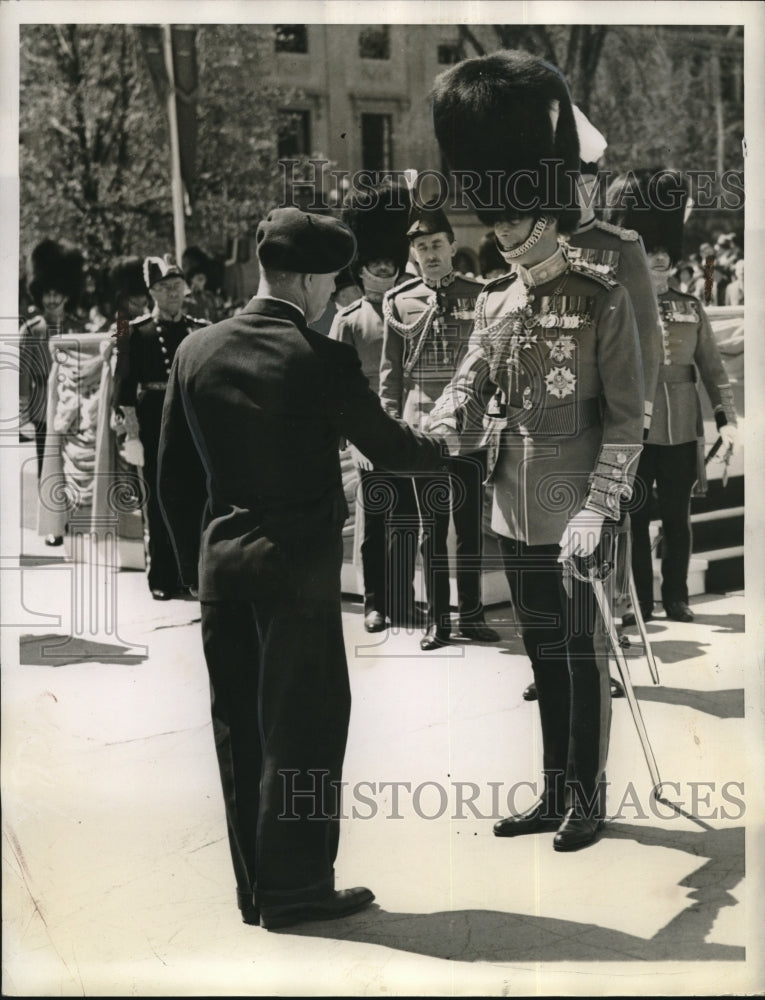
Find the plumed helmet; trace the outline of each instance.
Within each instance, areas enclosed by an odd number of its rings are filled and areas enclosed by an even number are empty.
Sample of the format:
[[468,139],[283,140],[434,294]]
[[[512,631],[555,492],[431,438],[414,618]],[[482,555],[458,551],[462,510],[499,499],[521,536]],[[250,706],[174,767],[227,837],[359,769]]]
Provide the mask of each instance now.
[[542,214],[557,218],[561,232],[572,232],[579,220],[575,180],[580,166],[579,139],[568,85],[562,73],[552,65],[522,50],[508,50],[462,61],[437,76],[431,95],[435,132],[442,154],[453,172],[469,172],[472,176],[463,180],[464,196],[482,222],[489,225],[509,216]]
[[415,202],[412,208],[407,231],[407,235],[410,242],[415,240],[419,236],[432,235],[438,233],[445,233],[451,242],[454,242],[454,233],[448,218],[438,198],[421,205]]
[[30,255],[28,263],[28,286],[30,295],[38,308],[42,308],[42,296],[46,291],[55,290],[65,296],[68,307],[73,307],[78,301],[82,291],[84,280],[84,261],[82,253],[74,246],[64,241],[56,241],[46,238],[36,245]]
[[344,200],[341,218],[354,233],[357,243],[357,252],[352,267],[354,274],[371,261],[385,258],[393,260],[400,273],[405,269],[409,252],[409,242],[407,236],[411,206],[411,196],[407,185],[388,178],[373,186],[352,189]]
[[680,172],[660,167],[630,171],[621,175],[612,182],[607,191],[604,219],[617,225],[637,231],[642,238],[647,253],[662,249],[667,251],[673,264],[681,259],[685,213],[688,196],[688,186]]

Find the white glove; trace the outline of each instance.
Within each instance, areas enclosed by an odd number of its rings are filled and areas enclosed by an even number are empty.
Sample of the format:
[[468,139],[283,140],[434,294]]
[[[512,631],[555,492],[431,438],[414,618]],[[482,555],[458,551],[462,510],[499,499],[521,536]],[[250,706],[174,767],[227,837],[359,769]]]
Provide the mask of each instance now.
[[126,437],[121,454],[125,461],[132,465],[139,466],[144,466],[144,451],[140,439],[131,437]]
[[558,561],[562,562],[566,557],[573,556],[586,557],[593,553],[599,543],[604,519],[604,515],[588,509],[582,509],[567,523],[560,540],[561,551]]
[[736,425],[728,423],[719,428],[719,433],[723,443],[722,447],[723,457],[731,457],[735,450],[738,442],[738,429]]

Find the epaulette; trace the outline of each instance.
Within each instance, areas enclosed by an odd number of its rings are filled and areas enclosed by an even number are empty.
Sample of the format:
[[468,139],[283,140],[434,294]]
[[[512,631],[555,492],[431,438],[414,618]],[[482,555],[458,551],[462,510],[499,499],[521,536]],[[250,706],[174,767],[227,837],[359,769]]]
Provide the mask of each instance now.
[[495,288],[502,284],[502,283],[515,276],[516,272],[508,271],[485,282],[482,286],[482,292]]
[[359,297],[358,299],[354,300],[339,311],[337,315],[341,317],[345,317],[358,310],[361,308],[363,301],[363,297]]
[[618,281],[608,275],[597,270],[586,261],[582,260],[574,260],[570,262],[571,271],[579,275],[590,279],[609,289],[615,288],[619,285]]
[[484,287],[484,283],[482,281],[468,275],[466,275],[461,272],[457,272],[456,279],[469,285],[474,286],[479,290]]
[[618,236],[623,240],[630,242],[636,242],[639,238],[639,233],[632,229],[627,229],[602,220],[596,219],[594,227]]
[[148,312],[144,314],[129,321],[130,326],[136,326],[141,325],[146,322],[153,319],[153,316],[151,312]]
[[191,323],[195,324],[200,327],[211,325],[211,321],[205,318],[201,317],[194,317],[188,314],[184,314],[184,319]]
[[422,278],[419,276],[412,276],[412,278],[402,283],[395,286],[386,292],[384,298],[393,298],[401,292],[415,287],[422,282]]

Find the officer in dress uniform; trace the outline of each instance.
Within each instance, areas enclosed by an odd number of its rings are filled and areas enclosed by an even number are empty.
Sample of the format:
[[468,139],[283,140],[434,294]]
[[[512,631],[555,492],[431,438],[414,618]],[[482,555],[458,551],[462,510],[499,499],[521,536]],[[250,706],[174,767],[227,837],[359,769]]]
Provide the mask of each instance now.
[[[598,274],[604,274],[619,282],[630,296],[639,334],[645,391],[643,440],[648,436],[661,354],[661,334],[657,302],[645,251],[638,232],[597,218],[594,210],[598,185],[598,167],[607,147],[606,139],[575,104],[574,113],[580,149],[580,175],[577,182],[577,192],[580,209],[580,219],[576,229],[565,237],[569,259]],[[616,551],[618,584],[615,603],[622,605],[626,599],[631,552],[629,518],[619,528]],[[623,697],[623,690],[619,681],[611,679],[612,697]],[[533,683],[524,690],[523,696],[526,701],[536,700],[536,691]],[[624,625],[635,618],[628,613],[621,619]]]
[[356,913],[375,898],[366,887],[336,891],[334,866],[339,840],[341,776],[350,714],[350,693],[341,614],[342,525],[348,513],[342,486],[338,443],[344,436],[377,465],[409,471],[443,468],[442,444],[386,416],[362,372],[359,357],[351,347],[320,334],[309,326],[324,310],[337,274],[355,254],[354,235],[341,221],[284,207],[273,211],[260,223],[256,236],[260,273],[258,293],[239,314],[188,337],[178,350],[165,402],[159,472],[160,493],[186,583],[199,589],[204,651],[210,677],[213,725],[239,902],[244,922],[275,928]]
[[661,595],[666,617],[683,622],[694,621],[689,605],[687,578],[692,543],[689,501],[695,484],[698,495],[705,492],[703,420],[697,386],[700,377],[712,404],[715,418],[728,455],[733,451],[738,433],[732,390],[707,316],[699,300],[668,285],[671,269],[681,259],[683,230],[688,192],[682,174],[661,168],[641,170],[614,180],[607,193],[610,216],[640,232],[647,251],[660,311],[662,335],[662,354],[650,432],[637,470],[638,496],[645,501],[630,512],[633,542],[632,565],[641,610],[645,621],[653,616],[653,572],[649,534],[651,490],[656,485],[663,530]]
[[[41,472],[46,433],[48,379],[51,368],[51,356],[48,344],[51,336],[82,330],[82,322],[75,316],[75,309],[83,287],[83,257],[79,250],[67,243],[45,238],[33,248],[28,261],[28,291],[39,312],[22,322],[19,334],[20,369],[19,388],[21,423],[31,422],[34,427],[39,476]],[[48,536],[45,544],[58,545],[63,543],[61,536]]]
[[113,397],[118,431],[123,428],[127,438],[126,455],[142,466],[147,496],[146,513],[148,532],[148,583],[154,600],[168,600],[181,593],[182,589],[174,554],[157,498],[157,461],[162,411],[170,369],[178,346],[190,332],[208,324],[206,320],[193,318],[181,311],[187,287],[183,273],[168,254],[163,257],[147,257],[143,264],[143,281],[155,303],[152,311],[130,321],[126,327],[117,322],[117,356]]
[[497,822],[494,834],[504,837],[555,829],[554,849],[572,851],[592,842],[601,826],[605,809],[605,768],[610,722],[610,694],[607,655],[593,591],[579,561],[593,554],[621,517],[621,498],[629,495],[641,448],[644,396],[637,331],[629,294],[611,278],[570,260],[558,233],[573,230],[579,219],[574,180],[579,161],[578,139],[567,85],[559,71],[524,52],[507,51],[462,62],[436,78],[432,100],[436,135],[452,169],[472,171],[478,218],[493,228],[510,273],[488,282],[476,303],[475,328],[467,357],[431,413],[430,426],[436,433],[454,432],[462,449],[473,449],[487,408],[496,414],[489,466],[493,490],[492,521],[537,688],[543,744],[543,787],[540,799],[530,811]]
[[[420,430],[434,403],[453,376],[466,350],[473,324],[475,300],[483,284],[453,271],[456,244],[450,223],[440,206],[415,206],[408,236],[422,276],[409,280],[386,294],[383,302],[384,334],[379,391],[385,411]],[[447,542],[450,512],[457,536],[456,569],[459,620],[456,637],[494,643],[500,636],[485,623],[481,592],[482,520],[486,453],[478,448],[473,453],[450,459],[448,477],[416,477],[414,482],[422,531],[421,551],[427,598],[428,628],[420,643],[422,650],[438,649],[448,643],[450,636],[450,591]]]
[[[402,281],[409,254],[408,230],[411,201],[408,187],[387,180],[372,188],[350,192],[344,202],[342,218],[356,236],[357,252],[351,270],[353,279],[364,293],[336,314],[330,333],[330,338],[352,345],[356,350],[372,390],[379,395],[380,368],[383,342],[383,323],[382,302],[385,294]],[[387,616],[395,627],[413,625],[416,612],[413,581],[415,549],[394,529],[395,517],[417,510],[412,478],[374,469],[366,457],[353,448],[360,479],[360,503],[363,509],[363,537],[361,552],[364,587],[364,624],[368,633],[384,630]]]

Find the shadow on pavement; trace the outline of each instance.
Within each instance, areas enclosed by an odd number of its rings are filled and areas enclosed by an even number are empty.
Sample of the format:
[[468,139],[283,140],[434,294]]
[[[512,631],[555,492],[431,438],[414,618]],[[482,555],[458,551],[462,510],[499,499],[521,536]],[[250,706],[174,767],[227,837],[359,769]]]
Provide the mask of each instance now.
[[60,666],[76,663],[94,662],[117,663],[124,665],[136,665],[148,659],[148,652],[144,646],[129,647],[125,645],[101,642],[57,634],[20,636],[19,665]]
[[730,718],[745,718],[744,688],[703,691],[693,689],[647,686],[635,686],[634,690],[637,698],[642,701],[686,706],[697,711],[723,719]]
[[690,888],[692,903],[649,939],[594,924],[494,910],[459,910],[419,914],[388,912],[375,906],[341,922],[302,925],[282,932],[300,935],[368,943],[425,956],[466,962],[689,961],[744,961],[745,948],[705,941],[722,907],[738,905],[731,891],[744,876],[744,827],[694,832],[616,823],[608,825],[603,837],[633,839],[645,845],[676,849],[708,860],[678,884]]

